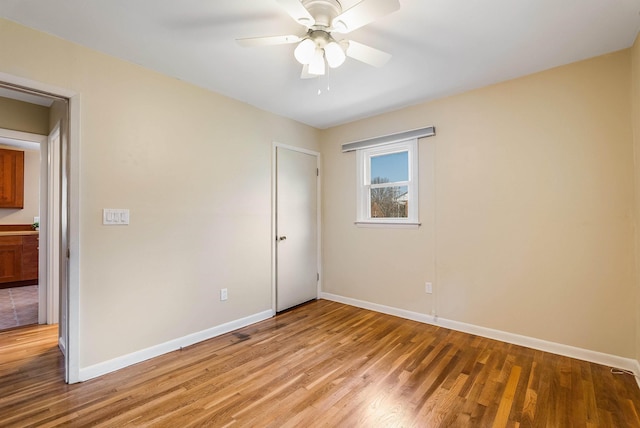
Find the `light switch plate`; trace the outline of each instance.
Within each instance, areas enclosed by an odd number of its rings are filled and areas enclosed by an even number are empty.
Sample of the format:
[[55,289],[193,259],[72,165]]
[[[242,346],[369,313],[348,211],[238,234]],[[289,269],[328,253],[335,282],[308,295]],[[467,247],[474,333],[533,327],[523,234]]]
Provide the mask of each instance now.
[[129,209],[103,209],[103,225],[128,225],[129,223],[130,214]]

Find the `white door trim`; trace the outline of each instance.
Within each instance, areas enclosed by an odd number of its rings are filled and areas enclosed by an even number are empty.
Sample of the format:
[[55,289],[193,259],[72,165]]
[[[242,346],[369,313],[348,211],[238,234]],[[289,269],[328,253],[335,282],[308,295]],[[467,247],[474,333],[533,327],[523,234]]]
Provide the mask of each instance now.
[[[4,144],[13,145],[17,147],[26,148],[37,149],[34,145],[28,143],[36,143],[39,145],[47,143],[47,135],[23,132],[8,129],[0,128],[0,144]],[[11,141],[2,141],[6,139]]]
[[[277,311],[276,307],[277,303],[276,298],[277,272],[276,268],[277,254],[276,242],[277,222],[277,202],[276,198],[277,194],[277,148],[282,148],[311,155],[316,157],[316,165],[319,172],[321,169],[321,154],[318,152],[299,147],[289,145],[276,142],[273,142],[272,147],[272,217],[271,240],[271,274],[272,294],[272,313],[275,315]],[[320,296],[322,279],[322,272],[321,217],[322,210],[321,207],[321,181],[318,175],[317,184],[317,265],[319,276],[317,284],[317,295]]]
[[66,382],[71,383],[80,382],[79,373],[80,339],[79,330],[79,280],[80,270],[79,257],[80,183],[79,179],[80,151],[80,94],[75,91],[17,76],[0,72],[0,81],[19,87],[30,89],[54,96],[68,99],[68,110],[69,114],[68,127],[68,136],[62,145],[68,145],[69,162],[68,171],[63,172],[63,186],[67,182],[68,214],[68,221],[66,231],[63,227],[61,239],[66,242],[69,252],[67,277],[68,281],[67,310],[66,355],[65,361],[66,367]]

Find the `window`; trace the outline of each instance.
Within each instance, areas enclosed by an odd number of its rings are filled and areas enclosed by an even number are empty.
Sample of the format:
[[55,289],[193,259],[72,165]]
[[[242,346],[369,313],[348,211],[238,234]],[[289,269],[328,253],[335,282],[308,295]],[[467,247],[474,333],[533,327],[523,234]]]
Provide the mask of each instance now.
[[361,224],[419,225],[418,218],[417,139],[412,139],[384,145],[358,149],[356,155],[358,165],[358,200],[357,219],[356,223]]

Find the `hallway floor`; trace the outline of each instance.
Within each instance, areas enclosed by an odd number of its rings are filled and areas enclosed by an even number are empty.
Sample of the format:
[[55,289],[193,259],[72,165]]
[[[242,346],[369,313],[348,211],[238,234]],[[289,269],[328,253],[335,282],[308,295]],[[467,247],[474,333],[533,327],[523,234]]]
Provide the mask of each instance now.
[[38,320],[38,285],[0,289],[0,330],[21,326],[33,324],[37,324]]

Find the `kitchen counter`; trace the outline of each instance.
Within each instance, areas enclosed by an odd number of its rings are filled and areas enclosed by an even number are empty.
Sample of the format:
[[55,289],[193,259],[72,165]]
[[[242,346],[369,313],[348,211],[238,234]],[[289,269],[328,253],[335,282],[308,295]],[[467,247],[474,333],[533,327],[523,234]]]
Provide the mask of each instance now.
[[12,236],[31,235],[39,235],[39,231],[35,230],[31,230],[33,231],[0,231],[0,236]]

